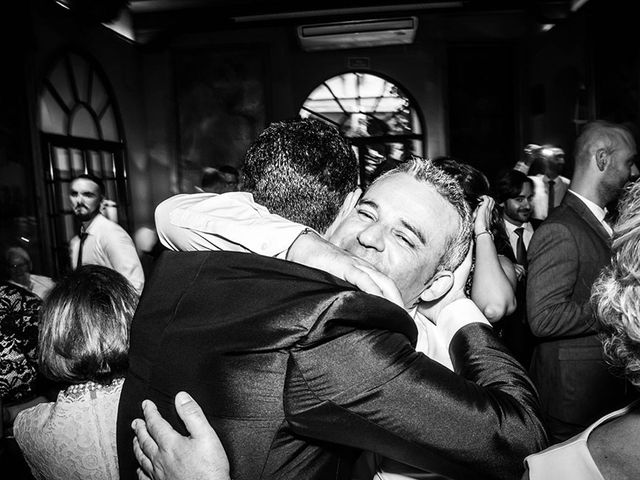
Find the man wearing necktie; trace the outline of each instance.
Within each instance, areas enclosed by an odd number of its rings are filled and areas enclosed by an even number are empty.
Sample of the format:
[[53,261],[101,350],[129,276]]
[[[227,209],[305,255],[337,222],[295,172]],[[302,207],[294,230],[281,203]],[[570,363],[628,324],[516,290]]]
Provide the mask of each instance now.
[[496,201],[501,209],[503,222],[510,246],[506,251],[510,256],[516,270],[518,282],[516,286],[516,296],[517,306],[515,311],[495,325],[504,342],[511,350],[515,358],[521,362],[525,367],[529,366],[534,340],[526,321],[526,290],[527,248],[533,235],[534,229],[540,222],[530,218],[532,213],[531,202],[534,194],[533,181],[521,171],[511,170],[500,176],[495,184],[495,191]]
[[524,160],[520,161],[514,166],[514,170],[527,174],[535,161],[540,162],[544,169],[544,173],[529,176],[533,183],[534,192],[531,202],[532,211],[531,218],[542,221],[548,216],[549,212],[559,205],[567,192],[570,180],[561,175],[565,162],[563,149],[547,145],[540,146],[531,145],[525,150],[527,154]]
[[121,226],[100,214],[100,207],[104,197],[104,188],[102,180],[92,174],[82,174],[72,180],[70,186],[70,200],[75,217],[79,220],[81,226],[79,234],[72,238],[70,244],[71,265],[74,269],[86,264],[101,265],[115,270],[129,280],[138,293],[141,293],[144,283],[144,276],[141,264],[132,239]]
[[610,261],[611,228],[605,221],[605,205],[616,201],[625,184],[639,175],[635,164],[636,146],[633,136],[625,126],[596,120],[586,125],[575,143],[575,169],[570,188],[563,201],[535,231],[528,249],[527,316],[532,333],[540,339],[532,355],[531,375],[539,390],[545,418],[552,442],[561,442],[580,432],[603,415],[627,404],[631,390],[624,381],[612,376],[603,359],[602,347],[590,302],[591,287],[601,271]]

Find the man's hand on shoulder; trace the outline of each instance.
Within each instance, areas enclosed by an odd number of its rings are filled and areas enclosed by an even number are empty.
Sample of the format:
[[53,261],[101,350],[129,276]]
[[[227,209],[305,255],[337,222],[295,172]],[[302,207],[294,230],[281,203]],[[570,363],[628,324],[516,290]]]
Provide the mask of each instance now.
[[137,419],[131,424],[135,434],[133,445],[135,456],[141,468],[137,471],[139,480],[230,480],[228,459],[219,438],[207,420],[200,406],[186,392],[181,392],[176,395],[175,404],[178,413],[191,436],[185,438],[172,428],[170,424],[163,419],[153,402],[146,400],[142,403],[145,420]]
[[310,230],[304,230],[293,243],[287,252],[286,259],[298,263],[325,271],[352,284],[364,292],[383,297],[399,306],[404,307],[402,298],[393,280],[377,270],[372,265],[325,240],[316,233]]

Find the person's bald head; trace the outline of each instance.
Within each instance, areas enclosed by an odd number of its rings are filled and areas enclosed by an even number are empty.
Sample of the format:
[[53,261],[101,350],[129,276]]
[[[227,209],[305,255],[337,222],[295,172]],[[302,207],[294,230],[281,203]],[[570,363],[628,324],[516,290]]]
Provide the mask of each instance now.
[[623,125],[600,120],[596,120],[587,124],[576,141],[574,152],[575,162],[575,169],[573,185],[591,185],[599,198],[605,204],[618,198],[625,184],[637,178],[639,172],[635,164],[636,150],[636,142],[630,130]]

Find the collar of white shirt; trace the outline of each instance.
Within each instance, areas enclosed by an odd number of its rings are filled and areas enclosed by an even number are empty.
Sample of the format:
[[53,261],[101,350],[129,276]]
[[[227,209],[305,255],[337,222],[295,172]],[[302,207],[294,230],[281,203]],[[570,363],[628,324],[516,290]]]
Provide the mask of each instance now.
[[516,229],[521,227],[527,232],[533,233],[533,228],[530,222],[526,222],[524,223],[519,227],[506,220],[504,220],[504,221],[505,228],[510,238],[512,235],[516,235],[515,231]]
[[593,213],[596,218],[603,226],[607,232],[611,235],[613,234],[612,228],[605,220],[607,209],[599,206],[592,201],[579,194],[572,190],[568,190],[571,192],[586,205],[589,210]]

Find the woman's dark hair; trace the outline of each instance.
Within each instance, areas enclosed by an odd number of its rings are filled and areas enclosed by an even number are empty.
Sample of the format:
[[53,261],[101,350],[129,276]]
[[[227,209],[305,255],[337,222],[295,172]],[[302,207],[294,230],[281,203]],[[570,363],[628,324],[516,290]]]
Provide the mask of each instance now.
[[44,375],[52,380],[74,383],[90,381],[107,384],[116,377],[123,376],[128,367],[129,328],[137,303],[137,296],[131,284],[120,274],[112,269],[95,265],[87,265],[79,268],[61,280],[52,290],[42,306],[39,336],[39,365]]

